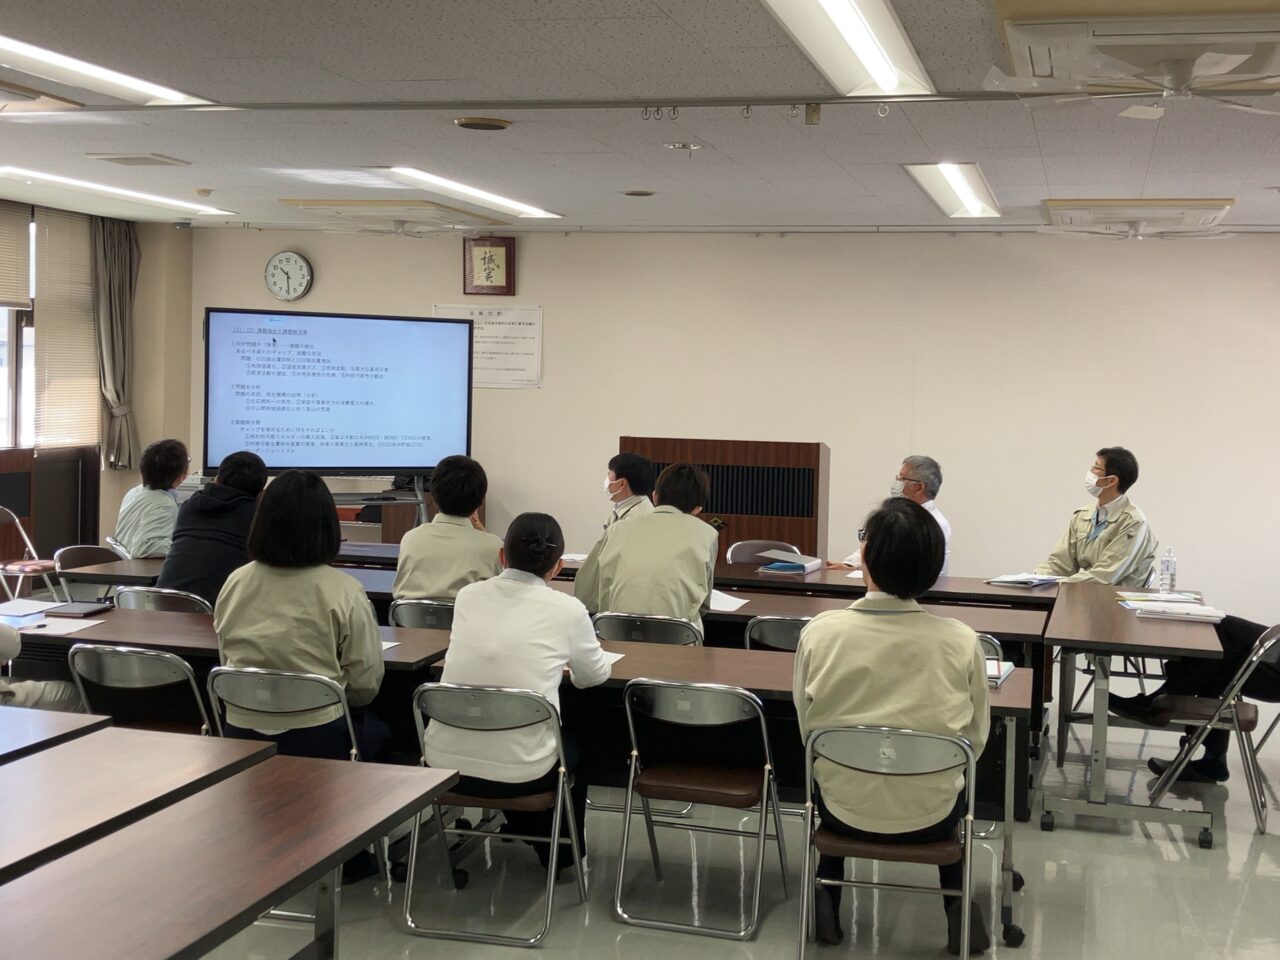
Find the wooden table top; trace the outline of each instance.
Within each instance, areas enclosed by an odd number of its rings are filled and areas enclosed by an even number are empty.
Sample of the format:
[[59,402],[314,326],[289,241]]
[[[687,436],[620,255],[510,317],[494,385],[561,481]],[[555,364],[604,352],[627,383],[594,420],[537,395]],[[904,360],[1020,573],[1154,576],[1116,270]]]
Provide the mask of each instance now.
[[[0,831],[0,885],[263,761],[275,752],[274,743],[223,739],[108,727],[0,767],[0,789],[7,828]],[[104,954],[90,951],[84,956]],[[49,954],[36,951],[32,956]]]
[[62,570],[61,578],[70,582],[76,582],[107,585],[134,586],[154,586],[158,578],[164,562],[164,558],[144,558],[146,559],[122,560]]
[[[810,574],[763,574],[758,572],[759,564],[719,564],[715,571],[715,585],[723,589],[742,589],[761,592],[804,594],[821,596],[858,597],[866,592],[865,580],[859,578],[849,578],[847,569],[823,569]],[[1032,588],[1022,588],[993,586],[978,578],[941,577],[922,599],[936,602],[1001,605],[1024,609],[1050,610],[1057,593],[1057,585]]]
[[[64,637],[37,637],[44,642],[65,642],[68,648],[76,643],[97,643],[167,650],[182,656],[217,658],[218,642],[210,616],[202,614],[115,609],[93,617],[103,622]],[[407,628],[380,627],[382,639],[397,644],[383,651],[384,663],[388,670],[420,670],[442,657],[448,642],[448,631]]]
[[[620,686],[639,677],[672,681],[720,684],[745,688],[765,699],[791,699],[792,693],[794,654],[784,652],[640,643],[619,641],[606,641],[601,644],[606,651],[625,655],[613,665],[607,686]],[[1016,668],[1001,686],[990,690],[992,715],[1028,716],[1031,710],[1032,672],[1029,668]]]
[[424,807],[457,780],[454,771],[275,756],[0,887],[0,939],[6,956],[74,960],[91,957],[154,960],[201,957],[275,905],[301,891],[359,849]]
[[13,707],[0,707],[0,765],[61,744],[111,725],[111,717]]
[[[932,615],[960,620],[977,632],[1024,640],[1039,641],[1046,624],[1047,612],[1003,607],[924,604],[923,608]],[[711,611],[703,619],[744,624],[757,616],[809,617],[831,610],[846,609],[857,597],[840,598],[785,594],[736,591],[732,595],[737,599],[747,599],[747,603],[733,611]],[[550,582],[551,589],[573,595],[573,581],[555,580]]]
[[1222,659],[1222,647],[1212,624],[1181,621],[1138,618],[1135,611],[1121,607],[1115,598],[1116,588],[1107,585],[1087,583],[1068,583],[1060,585],[1058,598],[1045,631],[1045,641],[1071,649],[1164,658],[1196,657]]

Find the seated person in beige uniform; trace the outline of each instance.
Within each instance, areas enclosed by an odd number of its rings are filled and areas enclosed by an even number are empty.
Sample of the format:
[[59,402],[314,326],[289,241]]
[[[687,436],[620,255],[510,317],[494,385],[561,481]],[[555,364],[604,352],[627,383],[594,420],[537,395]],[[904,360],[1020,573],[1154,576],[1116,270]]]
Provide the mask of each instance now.
[[[861,725],[881,725],[965,738],[980,756],[989,731],[989,700],[983,652],[973,630],[959,621],[926,613],[916,599],[935,583],[945,559],[946,540],[942,530],[925,507],[896,496],[885,501],[865,521],[861,563],[868,593],[848,608],[817,614],[802,631],[794,662],[793,695],[802,739],[820,728]],[[952,837],[966,811],[963,776],[950,772],[908,777],[891,777],[854,771],[820,760],[815,767],[821,825],[832,832],[868,842],[902,844],[935,842]],[[839,944],[844,936],[839,917],[841,888],[817,885],[815,892],[815,932],[820,943]],[[947,896],[948,951],[958,955],[961,924],[959,897]],[[975,899],[971,913],[970,948],[976,953],[990,946],[987,926]],[[843,878],[844,858],[821,856],[817,875],[828,880]],[[959,889],[962,883],[962,863],[938,866],[942,888]]]
[[[0,674],[0,706],[11,707],[20,707],[63,712],[84,712],[78,692],[72,683],[58,680],[39,681],[35,680],[15,680]],[[0,668],[17,658],[21,651],[21,636],[15,628],[7,624],[0,624]]]
[[579,596],[593,595],[598,589],[599,555],[610,530],[620,521],[649,515],[655,510],[651,497],[655,480],[655,468],[651,461],[637,454],[621,453],[610,459],[604,485],[605,494],[612,504],[612,509],[604,525],[604,534],[594,545],[579,569],[575,579],[575,593]]
[[717,546],[717,531],[698,517],[709,499],[710,482],[705,472],[690,463],[678,463],[668,466],[657,479],[653,498],[657,508],[646,516],[630,518],[613,526],[599,551],[598,579],[591,590],[575,589],[575,593],[590,611],[672,616],[689,620],[701,629],[701,612],[709,608]]
[[1085,489],[1097,501],[1075,510],[1064,534],[1048,559],[1035,568],[1035,573],[1059,576],[1070,582],[1089,581],[1125,587],[1146,587],[1153,569],[1158,545],[1142,511],[1130,502],[1127,492],[1139,478],[1138,462],[1131,452],[1121,447],[1107,447],[1098,451],[1093,465],[1085,476]]
[[442,459],[432,472],[430,490],[438,512],[431,523],[415,527],[402,538],[393,591],[394,599],[427,599],[453,601],[461,588],[473,582],[497,576],[502,570],[499,554],[504,541],[485,531],[477,515],[487,493],[487,479],[484,469],[476,460],[456,454]]

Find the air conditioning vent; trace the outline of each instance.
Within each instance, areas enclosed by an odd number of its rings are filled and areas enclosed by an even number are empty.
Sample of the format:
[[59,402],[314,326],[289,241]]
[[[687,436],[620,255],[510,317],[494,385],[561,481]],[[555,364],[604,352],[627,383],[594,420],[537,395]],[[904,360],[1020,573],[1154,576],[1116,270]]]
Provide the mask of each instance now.
[[1060,231],[1127,234],[1131,232],[1134,224],[1142,224],[1142,232],[1146,234],[1213,231],[1219,228],[1235,200],[1228,198],[1138,199],[1051,199],[1044,202],[1049,225]]
[[86,153],[86,158],[127,166],[178,166],[191,165],[189,161],[154,153],[137,154],[129,153]]

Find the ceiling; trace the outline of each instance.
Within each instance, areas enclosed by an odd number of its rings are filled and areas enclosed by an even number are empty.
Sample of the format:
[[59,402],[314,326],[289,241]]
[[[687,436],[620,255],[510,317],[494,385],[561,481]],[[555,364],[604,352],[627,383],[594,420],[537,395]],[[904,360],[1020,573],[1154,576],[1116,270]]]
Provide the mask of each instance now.
[[[236,214],[196,222],[279,226],[388,225],[395,213],[345,218],[280,202],[281,198],[415,200],[431,196],[366,168],[410,165],[560,213],[551,224],[515,220],[516,229],[959,229],[917,187],[901,164],[946,161],[979,163],[1006,216],[977,229],[1033,228],[1042,223],[1045,198],[1116,197],[1236,197],[1227,228],[1280,230],[1280,117],[1239,113],[1200,99],[1174,103],[1158,123],[1118,117],[1132,101],[993,100],[979,92],[992,63],[1008,68],[992,0],[894,0],[894,8],[938,90],[960,100],[890,105],[884,118],[871,103],[826,104],[816,127],[804,123],[804,100],[836,93],[758,0],[371,0],[356,5],[328,0],[218,0],[123,0],[97,5],[78,0],[0,1],[0,33],[224,104],[351,103],[350,109],[276,109],[188,112],[147,109],[87,111],[0,121],[0,162],[216,206]],[[181,215],[125,201],[101,200],[60,188],[0,179],[0,196],[137,219],[178,220]],[[378,102],[485,101],[513,126],[497,134],[456,129],[457,109],[378,109]],[[766,106],[683,107],[677,119],[643,119],[640,105],[695,98],[796,100],[800,107]],[[182,167],[126,167],[86,157],[88,153],[158,153],[190,162]],[[519,109],[520,101],[635,100],[626,109]],[[104,109],[111,99],[41,81],[41,89]],[[31,78],[0,67],[0,80],[31,84]],[[694,153],[662,146],[675,140],[701,144]],[[653,190],[652,198],[624,197],[627,190]]]

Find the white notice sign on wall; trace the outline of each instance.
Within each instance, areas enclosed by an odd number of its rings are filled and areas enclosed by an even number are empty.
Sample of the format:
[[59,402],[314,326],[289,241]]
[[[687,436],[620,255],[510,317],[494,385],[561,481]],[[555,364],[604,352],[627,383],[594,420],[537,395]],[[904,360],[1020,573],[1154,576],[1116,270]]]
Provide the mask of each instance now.
[[542,308],[538,306],[480,306],[449,304],[433,304],[433,317],[468,319],[473,320],[473,386],[480,388],[538,388],[541,380],[541,360]]

